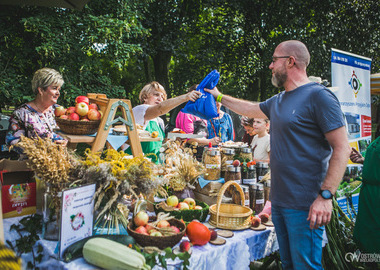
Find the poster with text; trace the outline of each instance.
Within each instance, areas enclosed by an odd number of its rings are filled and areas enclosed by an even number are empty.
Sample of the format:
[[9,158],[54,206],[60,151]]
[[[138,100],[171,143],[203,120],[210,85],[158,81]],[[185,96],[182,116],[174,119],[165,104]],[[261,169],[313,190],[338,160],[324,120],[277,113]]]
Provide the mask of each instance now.
[[92,184],[63,191],[62,198],[61,220],[60,241],[60,257],[61,259],[65,249],[72,244],[84,238],[92,235],[93,227],[93,214],[94,202],[92,199],[95,193],[95,184]]
[[[336,49],[332,49],[331,61],[332,75],[332,86],[336,89],[334,92],[340,102],[346,121],[347,132],[350,146],[356,149],[364,156],[367,148],[371,141],[371,98],[370,89],[371,59],[365,57],[342,51]],[[337,193],[339,203],[346,203],[345,193],[349,193],[354,194],[359,191],[362,171],[362,165],[356,164],[349,161],[346,171]],[[357,209],[357,203],[353,205]]]

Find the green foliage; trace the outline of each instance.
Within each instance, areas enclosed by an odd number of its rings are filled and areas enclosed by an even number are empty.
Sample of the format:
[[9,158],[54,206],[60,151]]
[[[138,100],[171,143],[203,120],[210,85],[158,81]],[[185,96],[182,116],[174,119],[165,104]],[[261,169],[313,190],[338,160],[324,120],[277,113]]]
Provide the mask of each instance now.
[[35,246],[37,241],[41,239],[38,234],[42,232],[42,216],[37,214],[33,214],[35,215],[28,216],[21,219],[18,224],[13,224],[10,228],[11,231],[14,230],[19,234],[20,238],[16,239],[15,246],[13,246],[11,242],[7,240],[7,244],[14,250],[15,250],[18,256],[27,253],[32,253],[33,262],[28,262],[27,267],[29,269],[35,269],[36,265],[42,260],[43,254],[42,252],[43,250],[42,246],[39,244]]
[[240,0],[231,1],[219,0],[151,0],[139,1],[133,0],[109,1],[91,0],[82,11],[57,8],[1,6],[0,12],[0,108],[9,103],[16,106],[33,98],[30,82],[34,72],[41,67],[47,66],[57,69],[63,74],[65,81],[59,103],[69,106],[77,94],[92,92],[106,93],[110,97],[125,97],[131,100],[133,105],[137,105],[139,92],[144,84],[152,80],[158,80],[166,88],[169,97],[184,93],[188,87],[201,81],[205,75],[213,69],[217,69],[221,74],[219,89],[228,94],[250,100],[263,100],[281,91],[272,87],[269,66],[274,49],[282,41],[289,39],[299,39],[307,45],[311,54],[311,64],[308,68],[308,74],[321,77],[331,81],[331,47],[372,58],[372,73],[380,72],[380,56],[378,52],[380,31],[379,11],[380,2],[375,0],[357,1],[352,0],[288,1],[283,3],[278,1]]

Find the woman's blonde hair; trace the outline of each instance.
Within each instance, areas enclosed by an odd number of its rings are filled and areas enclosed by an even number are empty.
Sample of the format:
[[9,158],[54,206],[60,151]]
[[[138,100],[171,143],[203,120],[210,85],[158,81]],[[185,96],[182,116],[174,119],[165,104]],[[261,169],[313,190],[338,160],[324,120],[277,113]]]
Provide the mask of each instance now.
[[150,94],[152,94],[154,90],[161,92],[164,96],[164,100],[168,99],[167,98],[167,95],[165,90],[163,86],[157,82],[156,81],[152,81],[144,86],[140,92],[139,97],[140,102],[143,103],[146,101],[144,100],[148,98]]
[[32,88],[33,92],[37,95],[38,93],[38,88],[40,87],[45,90],[48,87],[52,85],[56,85],[60,88],[64,83],[64,81],[62,75],[57,71],[51,68],[44,68],[37,70],[34,74],[32,81]]

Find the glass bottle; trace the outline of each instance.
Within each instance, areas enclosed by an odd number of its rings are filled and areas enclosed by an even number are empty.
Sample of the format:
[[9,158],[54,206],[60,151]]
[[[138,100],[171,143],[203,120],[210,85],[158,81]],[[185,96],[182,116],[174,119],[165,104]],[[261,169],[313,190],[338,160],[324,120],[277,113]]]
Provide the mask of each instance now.
[[[46,188],[46,189],[43,195],[43,222],[42,237],[47,240],[59,241],[59,230],[60,226],[59,222],[59,218],[57,218],[57,214],[56,209],[54,203],[54,196],[51,192],[51,187],[47,183]],[[57,200],[58,198],[59,200],[63,193],[59,192]]]
[[258,215],[263,210],[264,206],[264,185],[259,183],[257,185],[256,183],[255,201],[255,215]]

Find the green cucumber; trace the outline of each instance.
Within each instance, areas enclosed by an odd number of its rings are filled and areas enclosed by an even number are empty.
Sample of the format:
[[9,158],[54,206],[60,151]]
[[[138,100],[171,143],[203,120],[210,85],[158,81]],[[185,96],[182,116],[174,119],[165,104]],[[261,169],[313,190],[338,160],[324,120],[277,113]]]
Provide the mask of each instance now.
[[64,252],[62,258],[65,262],[69,262],[83,256],[83,248],[85,244],[89,239],[98,238],[104,238],[115,241],[122,244],[127,245],[125,246],[133,245],[136,243],[134,238],[132,236],[126,235],[95,235],[80,240],[72,244],[64,250]]

